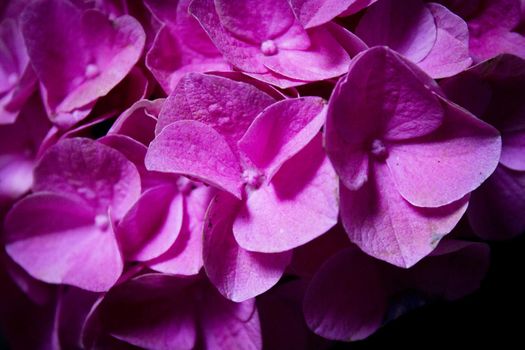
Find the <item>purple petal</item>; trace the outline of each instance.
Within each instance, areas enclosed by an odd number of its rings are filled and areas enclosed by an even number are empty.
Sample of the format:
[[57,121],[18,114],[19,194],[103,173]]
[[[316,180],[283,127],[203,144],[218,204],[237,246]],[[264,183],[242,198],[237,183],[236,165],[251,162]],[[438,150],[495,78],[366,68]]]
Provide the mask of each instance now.
[[512,170],[500,165],[491,177],[476,190],[472,194],[468,212],[469,221],[475,233],[483,239],[498,240],[511,238],[522,234],[525,229],[525,217],[523,213],[525,209],[525,173]]
[[427,255],[435,248],[440,239],[454,228],[466,210],[468,197],[462,199],[447,206],[436,208],[417,208],[406,202],[397,190],[386,165],[382,164],[375,164],[372,170],[372,178],[357,191],[348,190],[342,185],[340,189],[342,222],[352,242],[358,245],[363,251],[372,256],[398,266],[408,268]]
[[436,26],[432,14],[422,1],[418,0],[407,0],[402,7],[393,0],[382,0],[369,7],[356,28],[356,34],[370,46],[385,45],[405,56],[414,62],[419,62],[428,55],[435,43],[437,34]]
[[109,289],[118,279],[122,271],[123,265],[118,246],[112,230],[107,228],[102,222],[97,222],[96,213],[82,202],[60,194],[42,193],[28,196],[13,207],[6,219],[6,237],[7,241],[6,250],[12,258],[34,277],[49,283],[59,283],[70,284],[85,289],[95,291],[104,291]]
[[173,123],[163,129],[151,144],[146,155],[145,163],[148,170],[182,174],[190,176],[229,192],[241,199],[242,180],[241,175],[242,171],[237,157],[232,151],[223,137],[211,127],[198,121],[188,120],[182,120]]
[[144,192],[134,205],[122,219],[118,225],[116,232],[117,237],[124,255],[128,260],[135,261],[146,261],[157,257],[166,252],[176,240],[181,230],[183,218],[183,200],[182,195],[178,194],[175,188],[169,185],[155,187]]
[[243,301],[263,293],[278,282],[290,260],[291,256],[290,252],[269,254],[250,252],[240,247],[233,237],[232,226],[240,202],[226,193],[218,193],[208,209],[204,229],[204,265],[207,275],[223,296],[234,301]]
[[347,341],[364,339],[374,332],[381,326],[387,306],[387,295],[381,279],[381,274],[376,262],[358,251],[354,246],[344,250],[335,255],[324,264],[312,280],[306,292],[303,304],[305,318],[308,325],[315,333],[329,339]]
[[243,155],[249,158],[256,167],[265,171],[268,182],[285,162],[296,154],[312,140],[319,132],[325,121],[325,103],[323,99],[315,97],[305,97],[296,99],[287,99],[276,103],[268,107],[255,119],[239,142],[238,146]]
[[296,15],[301,23],[305,28],[309,28],[321,25],[330,21],[356,3],[360,1],[358,0],[291,0],[291,5]]
[[118,219],[122,217],[139,197],[141,188],[139,174],[135,166],[119,152],[98,142],[82,138],[65,139],[50,148],[41,159],[35,170],[33,191],[48,191],[82,199],[99,213],[106,214],[110,207],[114,218]]
[[337,190],[337,177],[331,165],[322,148],[322,139],[320,133],[308,145],[281,167],[269,185],[264,184],[259,188],[249,192],[246,204],[241,207],[233,224],[233,231],[236,240],[241,247],[250,251],[269,253],[283,252],[301,245],[323,234],[336,224],[338,215]]
[[492,174],[498,164],[501,147],[501,139],[497,130],[472,115],[459,107],[443,100],[443,105],[446,110],[445,119],[440,129],[436,132],[412,142],[392,145],[389,156],[386,161],[397,190],[411,204],[422,207],[439,207],[458,200],[475,189]]

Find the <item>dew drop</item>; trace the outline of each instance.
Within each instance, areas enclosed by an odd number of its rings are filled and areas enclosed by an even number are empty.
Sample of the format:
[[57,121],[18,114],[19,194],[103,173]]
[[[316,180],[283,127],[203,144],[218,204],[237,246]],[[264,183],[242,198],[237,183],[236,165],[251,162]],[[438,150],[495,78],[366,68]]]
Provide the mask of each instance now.
[[92,78],[99,74],[99,69],[97,65],[93,64],[88,64],[85,70],[85,75],[87,79]]

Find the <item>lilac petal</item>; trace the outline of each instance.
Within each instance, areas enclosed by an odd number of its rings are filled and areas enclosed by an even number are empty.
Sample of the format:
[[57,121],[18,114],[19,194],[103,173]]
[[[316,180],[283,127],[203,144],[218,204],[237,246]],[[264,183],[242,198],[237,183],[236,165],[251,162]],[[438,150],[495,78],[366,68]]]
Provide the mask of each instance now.
[[290,78],[308,81],[323,80],[339,76],[347,72],[350,61],[350,57],[337,41],[333,38],[327,28],[323,27],[311,28],[308,32],[311,42],[311,46],[306,50],[290,50],[282,49],[278,54],[271,56],[265,56],[261,59],[264,65],[274,72]]
[[435,43],[437,33],[436,26],[432,14],[421,0],[407,0],[403,6],[399,6],[394,0],[383,0],[369,7],[356,28],[356,34],[370,46],[385,45],[405,56],[414,62],[419,62],[428,55]]
[[355,56],[359,53],[368,49],[368,46],[356,35],[345,28],[335,23],[329,23],[325,26],[330,32],[331,34],[336,40],[345,50],[351,57]]
[[344,17],[346,16],[350,16],[358,12],[375,3],[378,0],[355,0],[345,11],[340,14],[340,16]]
[[[59,283],[70,284],[85,289],[95,291],[106,291],[116,282],[122,271],[123,265],[118,246],[112,231],[97,224],[93,210],[80,201],[59,194],[41,193],[28,196],[13,207],[6,219],[6,237],[7,241],[6,250],[12,258],[34,277],[49,283]],[[31,216],[31,220],[26,219]]]
[[259,318],[254,299],[247,300],[237,303],[226,299],[210,286],[205,291],[203,300],[199,304],[199,311],[205,347],[211,350],[233,349],[262,350],[262,343]]
[[165,350],[172,349],[193,349],[197,337],[196,322],[192,303],[189,299],[187,286],[189,282],[165,275],[159,274],[147,274],[135,278],[116,287],[106,294],[102,300],[92,312],[87,322],[99,322],[103,331],[120,340],[141,348]]
[[502,164],[511,169],[521,171],[525,171],[525,129],[518,131],[505,133],[504,137],[502,139],[502,151],[500,160],[501,164]]
[[233,152],[238,155],[237,144],[257,115],[265,108],[275,101],[272,97],[248,83],[235,81],[225,78],[200,74],[190,73],[181,80],[174,91],[167,99],[160,114],[156,130],[157,135],[168,125],[178,120],[196,120],[212,127],[225,138]]
[[511,238],[522,234],[525,229],[525,217],[523,213],[525,210],[525,173],[512,170],[500,165],[491,177],[476,190],[472,194],[468,212],[469,221],[475,233],[483,239],[498,240]]
[[117,227],[116,234],[125,257],[131,261],[143,261],[150,260],[159,256],[168,250],[178,237],[181,229],[183,217],[183,200],[182,195],[178,194],[174,187],[170,185],[156,187],[145,191],[135,204],[122,219]]
[[198,121],[188,120],[182,120],[173,123],[166,127],[149,146],[145,161],[147,169],[156,171],[183,174],[193,177],[229,192],[241,199],[242,183],[240,161],[232,151],[223,137],[211,127]]
[[250,251],[269,253],[283,252],[301,245],[323,234],[336,224],[338,216],[338,205],[336,196],[337,188],[337,177],[331,165],[322,148],[322,139],[320,133],[308,145],[281,167],[269,185],[265,185],[249,193],[247,201],[240,209],[233,224],[233,232],[236,240],[241,247]]
[[35,169],[33,191],[48,191],[82,199],[98,213],[106,214],[109,206],[115,219],[121,218],[139,197],[141,188],[139,174],[135,166],[119,152],[98,142],[83,138],[65,139],[50,148],[42,158]]
[[291,252],[269,254],[250,252],[239,246],[233,236],[232,225],[241,202],[225,193],[218,193],[208,209],[204,226],[204,248],[203,252],[204,264],[207,275],[222,295],[229,299],[237,302],[249,299],[265,292],[278,282],[290,260]]
[[430,296],[442,298],[448,300],[456,300],[465,296],[479,289],[481,282],[488,271],[490,259],[490,249],[487,244],[452,240],[447,240],[440,243],[439,245],[429,258],[422,261],[411,269],[407,271],[406,279],[408,280],[407,284],[421,291]]
[[436,208],[417,208],[406,202],[397,190],[386,165],[382,164],[375,164],[373,170],[373,181],[369,180],[358,191],[352,191],[340,186],[341,213],[342,221],[351,241],[358,245],[363,251],[372,256],[398,266],[406,268],[410,267],[433,250],[441,238],[454,228],[466,210],[468,197],[462,199],[447,206]]
[[501,139],[497,130],[459,107],[443,99],[443,105],[446,110],[445,119],[441,128],[436,132],[412,142],[392,145],[386,162],[396,187],[400,194],[413,205],[424,207],[438,207],[457,201],[475,189],[492,174],[498,164],[501,148]]
[[463,71],[472,64],[472,60],[469,55],[468,32],[468,28],[466,23],[462,19],[451,12],[446,7],[433,3],[427,5],[436,22],[437,36],[434,45],[429,53],[425,58],[418,62],[418,66],[435,79],[452,76]]
[[381,273],[376,262],[358,251],[354,246],[344,250],[331,257],[320,269],[313,278],[306,292],[303,304],[305,318],[308,325],[315,333],[329,339],[348,341],[364,339],[374,332],[381,326],[387,306],[387,295],[381,279]]
[[289,4],[286,0],[269,0],[265,1],[251,0],[245,0],[241,2],[234,2],[227,0],[214,0],[215,7],[221,23],[225,28],[235,36],[245,41],[254,43],[258,45],[264,41],[278,37],[287,31],[296,21],[295,16]]
[[154,270],[174,275],[196,275],[200,270],[203,265],[203,259],[202,255],[203,249],[203,238],[202,236],[205,212],[212,198],[214,191],[208,187],[200,186],[185,197],[185,210],[183,222],[183,226],[179,235],[176,241],[167,252],[158,258],[148,262],[148,266]]
[[264,67],[260,61],[262,53],[259,47],[235,38],[222,24],[219,16],[216,11],[215,5],[213,0],[195,0],[190,3],[189,12],[196,18],[207,33],[219,51],[222,53],[226,60],[243,71],[251,73],[266,73],[268,70]]
[[254,121],[244,135],[239,141],[238,146],[243,155],[249,158],[252,163],[258,168],[265,171],[267,181],[271,181],[273,176],[287,160],[291,158],[310,142],[319,132],[325,121],[325,101],[317,97],[304,97],[296,99],[287,99],[276,103],[266,108]]
[[147,145],[153,140],[155,127],[159,113],[164,102],[164,99],[158,99],[153,101],[145,100],[140,100],[135,103],[118,117],[108,132],[108,134],[119,134],[126,135],[140,142],[145,145]]
[[146,63],[148,67],[162,87],[165,92],[170,93],[174,90],[177,84],[186,73],[193,72],[228,71],[232,68],[224,60],[218,52],[212,55],[206,55],[193,51],[184,45],[194,40],[185,41],[185,38],[179,38],[170,28],[165,26],[158,31],[152,46],[146,57]]
[[92,10],[83,12],[72,4],[62,0],[42,0],[31,3],[25,10],[22,17],[22,29],[30,58],[42,85],[46,104],[52,118],[59,114],[69,112],[87,105],[106,94],[120,81],[126,76],[138,59],[144,46],[145,34],[139,23],[133,17],[125,16],[109,21],[102,13]]
[[342,13],[359,0],[291,0],[291,5],[295,13],[302,25],[306,28],[315,27],[327,23]]

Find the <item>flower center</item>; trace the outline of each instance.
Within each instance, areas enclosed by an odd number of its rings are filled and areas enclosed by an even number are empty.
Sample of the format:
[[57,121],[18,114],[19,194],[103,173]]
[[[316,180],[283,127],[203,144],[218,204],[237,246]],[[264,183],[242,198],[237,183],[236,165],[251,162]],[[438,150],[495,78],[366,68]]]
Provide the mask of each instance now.
[[256,189],[260,187],[262,184],[264,177],[264,175],[258,171],[253,169],[247,169],[243,172],[242,176],[244,183],[249,186]]
[[261,43],[260,49],[265,56],[269,56],[274,55],[277,53],[278,49],[274,41],[272,40],[267,40]]
[[109,219],[107,215],[102,214],[98,214],[95,218],[95,223],[96,227],[100,229],[102,231],[106,231],[109,227]]
[[386,147],[382,140],[376,139],[374,139],[371,143],[369,152],[373,155],[373,157],[379,160],[384,160],[388,157],[388,152]]

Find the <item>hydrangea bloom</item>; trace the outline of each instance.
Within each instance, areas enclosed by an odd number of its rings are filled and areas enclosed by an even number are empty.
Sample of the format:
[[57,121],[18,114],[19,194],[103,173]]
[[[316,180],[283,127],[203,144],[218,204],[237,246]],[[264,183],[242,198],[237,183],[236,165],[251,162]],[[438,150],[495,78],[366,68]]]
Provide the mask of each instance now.
[[342,182],[340,191],[342,220],[351,240],[370,255],[403,267],[410,267],[433,250],[442,237],[453,229],[465,211],[469,193],[480,185],[496,169],[501,147],[501,140],[497,130],[444,99],[435,83],[415,66],[388,48],[378,47],[367,51],[355,58],[347,76],[336,87],[329,106],[325,135],[326,149]]
[[[0,219],[0,333],[13,349],[328,349],[338,341],[362,340],[407,311],[439,299],[456,300],[478,288],[488,269],[489,245],[479,241],[512,238],[525,232],[525,144],[524,71],[525,0],[242,0],[0,0]],[[492,257],[497,267],[502,254],[499,245]],[[492,281],[498,267],[489,269]]]
[[261,1],[249,0],[238,3],[220,0],[196,0],[190,6],[190,11],[199,21],[219,50],[232,65],[254,77],[282,87],[297,85],[310,81],[321,80],[341,76],[347,69],[350,59],[340,44],[333,38],[325,27],[312,28],[307,31],[301,24],[286,0]]

